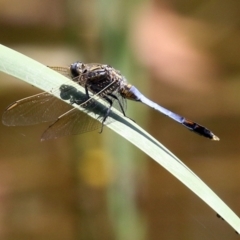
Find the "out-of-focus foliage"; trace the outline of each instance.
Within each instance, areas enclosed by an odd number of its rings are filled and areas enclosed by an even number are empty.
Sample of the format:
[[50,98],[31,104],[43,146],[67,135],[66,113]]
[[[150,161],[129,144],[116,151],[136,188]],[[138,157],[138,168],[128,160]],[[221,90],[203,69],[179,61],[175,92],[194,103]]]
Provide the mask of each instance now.
[[[239,89],[239,57],[239,1],[223,1],[146,0],[138,1],[116,0],[53,0],[13,1],[0,0],[0,42],[17,50],[47,65],[65,65],[78,60],[89,62],[100,62],[109,64],[118,69],[145,94],[160,104],[208,126],[222,139],[217,145],[191,135],[174,123],[136,103],[129,103],[127,114],[141,125],[148,121],[148,130],[165,145],[181,158],[229,204],[235,211],[239,212],[238,186],[239,152]],[[14,129],[1,127],[0,190],[0,239],[7,239],[160,239],[235,239],[235,234],[197,199],[166,172],[149,160],[143,162],[137,152],[114,135],[106,127],[103,134],[91,133],[75,138],[66,138],[44,144],[39,143],[40,134],[48,125]],[[7,105],[16,100],[38,92],[34,89],[4,75],[0,75],[1,101],[1,113]]]

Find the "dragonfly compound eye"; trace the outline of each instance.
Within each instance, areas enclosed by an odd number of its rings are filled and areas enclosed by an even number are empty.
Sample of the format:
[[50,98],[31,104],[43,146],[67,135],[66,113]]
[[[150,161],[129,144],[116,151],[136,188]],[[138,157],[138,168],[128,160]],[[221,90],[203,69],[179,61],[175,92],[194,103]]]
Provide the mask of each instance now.
[[76,62],[72,64],[71,64],[70,68],[71,74],[73,78],[76,77],[77,77],[82,73],[84,64],[80,62]]

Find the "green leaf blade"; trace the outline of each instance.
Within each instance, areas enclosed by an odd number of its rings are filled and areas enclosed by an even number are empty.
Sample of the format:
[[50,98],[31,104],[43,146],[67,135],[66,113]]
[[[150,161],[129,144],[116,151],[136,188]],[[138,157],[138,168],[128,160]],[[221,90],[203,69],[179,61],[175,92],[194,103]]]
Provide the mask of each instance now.
[[[192,171],[172,153],[155,139],[137,125],[132,121],[122,116],[118,112],[114,110],[110,117],[116,120],[107,126],[133,144],[165,168],[198,196],[206,203],[238,232],[240,232],[240,220],[236,214]],[[45,91],[54,94],[54,96],[60,99],[60,95],[56,92],[52,93],[52,89],[56,89],[63,84],[68,84],[74,86],[80,91],[84,93],[83,88],[65,77],[41,64],[0,44],[0,71],[1,71],[20,79]],[[90,113],[88,114],[93,117],[95,115]],[[73,106],[81,110],[77,105]],[[103,104],[101,100],[99,104]]]

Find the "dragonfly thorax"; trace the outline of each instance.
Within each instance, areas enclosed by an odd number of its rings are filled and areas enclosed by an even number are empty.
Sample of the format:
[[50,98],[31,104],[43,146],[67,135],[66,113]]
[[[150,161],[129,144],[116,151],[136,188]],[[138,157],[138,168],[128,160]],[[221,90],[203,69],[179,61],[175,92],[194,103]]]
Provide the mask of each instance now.
[[126,81],[119,71],[115,69],[108,65],[102,64],[92,63],[94,64],[84,64],[80,62],[76,62],[76,63],[71,64],[70,69],[72,77],[72,79],[80,85],[94,94],[97,94],[102,97],[109,93],[112,93],[116,91],[119,91],[125,83]]

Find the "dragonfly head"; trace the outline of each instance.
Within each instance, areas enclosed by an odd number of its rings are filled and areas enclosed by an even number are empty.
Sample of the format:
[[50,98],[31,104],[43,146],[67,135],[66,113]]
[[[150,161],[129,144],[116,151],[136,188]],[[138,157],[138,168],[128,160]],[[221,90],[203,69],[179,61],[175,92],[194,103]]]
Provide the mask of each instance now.
[[78,61],[70,65],[70,70],[72,77],[73,78],[77,77],[83,73],[86,68],[85,69],[85,64],[84,64],[81,62]]

